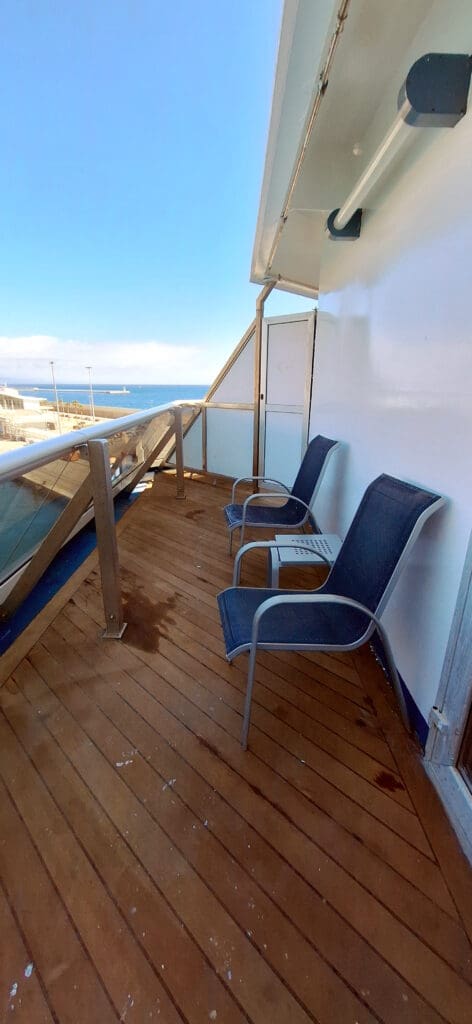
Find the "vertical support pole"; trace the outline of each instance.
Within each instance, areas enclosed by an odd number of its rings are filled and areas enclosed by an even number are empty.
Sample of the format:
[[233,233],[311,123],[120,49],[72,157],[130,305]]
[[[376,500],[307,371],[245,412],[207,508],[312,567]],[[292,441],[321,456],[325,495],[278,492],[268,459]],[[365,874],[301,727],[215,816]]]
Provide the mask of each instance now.
[[[266,299],[274,287],[276,282],[272,281],[265,285],[261,291],[256,301],[256,315],[255,338],[254,361],[254,418],[253,441],[253,464],[252,473],[255,477],[259,473],[260,443],[260,412],[261,390],[261,366],[262,344],[262,324],[264,313],[264,305]],[[257,484],[254,489],[257,490]]]
[[176,465],[176,495],[177,499],[185,499],[184,469],[183,448],[182,409],[181,408],[174,408],[175,432],[175,443]]
[[206,405],[202,405],[201,411],[202,423],[202,468],[205,473],[208,467],[207,438],[208,437],[207,430],[207,410]]
[[123,618],[118,552],[116,536],[108,445],[107,440],[89,440],[88,445],[89,458],[92,481],[93,498],[102,588],[102,597],[105,615],[106,627],[102,637],[120,639],[126,627]]

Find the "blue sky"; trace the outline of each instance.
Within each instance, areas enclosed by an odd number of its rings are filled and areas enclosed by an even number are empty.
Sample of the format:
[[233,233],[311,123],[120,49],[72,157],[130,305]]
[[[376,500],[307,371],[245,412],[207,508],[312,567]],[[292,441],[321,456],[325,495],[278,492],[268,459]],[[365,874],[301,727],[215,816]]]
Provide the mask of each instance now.
[[[122,380],[124,372],[130,382],[209,382],[252,319],[258,287],[248,281],[264,156],[281,10],[280,0],[172,0],[79,0],[4,0],[0,10],[0,115],[2,147],[0,170],[0,377],[14,376],[12,357],[40,370],[41,360],[58,359],[59,375],[76,380],[84,361],[93,363],[97,380]],[[309,307],[311,303],[281,295],[270,302],[270,314]]]

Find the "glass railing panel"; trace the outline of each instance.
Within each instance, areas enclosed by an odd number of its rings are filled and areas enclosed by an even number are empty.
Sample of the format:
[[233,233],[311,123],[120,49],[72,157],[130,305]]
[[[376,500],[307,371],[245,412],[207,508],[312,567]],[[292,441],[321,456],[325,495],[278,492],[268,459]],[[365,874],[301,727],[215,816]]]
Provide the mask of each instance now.
[[[36,444],[7,441],[3,448],[5,460],[0,459],[0,584],[4,583],[11,575],[28,561],[45,540],[64,510],[78,497],[63,528],[68,531],[73,529],[91,502],[91,486],[87,442],[92,437],[107,439],[113,488],[116,492],[133,481],[143,467],[150,463],[158,448],[162,460],[173,446],[175,417],[172,409],[163,408],[147,419],[145,414],[129,415],[129,422],[122,418],[118,429],[109,421],[103,424],[103,431],[97,423],[91,428],[78,434],[75,447],[72,434],[63,440],[57,435],[48,445],[38,444],[36,457]],[[195,413],[194,405],[182,408],[183,429]],[[51,446],[56,455],[42,464]],[[51,541],[52,551],[57,538]]]
[[62,512],[77,493],[89,473],[89,466],[86,446],[82,446],[38,468],[31,469],[14,479],[0,482],[0,582],[9,576],[30,558],[39,544],[43,541]]
[[115,486],[125,475],[130,475],[136,472],[147,460],[173,423],[173,413],[165,412],[159,414],[147,423],[130,429],[122,430],[108,438],[112,482]]

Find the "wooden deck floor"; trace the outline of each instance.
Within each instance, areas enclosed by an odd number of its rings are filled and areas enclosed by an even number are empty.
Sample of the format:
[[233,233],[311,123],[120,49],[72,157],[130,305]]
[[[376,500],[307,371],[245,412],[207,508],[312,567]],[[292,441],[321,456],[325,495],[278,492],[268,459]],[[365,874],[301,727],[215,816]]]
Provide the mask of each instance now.
[[[103,619],[97,569],[93,568],[0,690],[0,1021],[72,1024],[149,1021],[230,1024],[275,1024],[472,1021],[472,879],[410,741],[406,740],[370,653],[351,658],[267,653],[260,656],[249,751],[243,754],[239,744],[246,662],[225,663],[214,594],[231,580],[221,509],[228,491],[192,480],[184,502],[175,500],[173,481],[161,476],[158,485],[141,497],[121,523],[119,540],[129,625],[123,643],[98,639]],[[245,582],[263,583],[263,564],[256,561],[246,571]]]

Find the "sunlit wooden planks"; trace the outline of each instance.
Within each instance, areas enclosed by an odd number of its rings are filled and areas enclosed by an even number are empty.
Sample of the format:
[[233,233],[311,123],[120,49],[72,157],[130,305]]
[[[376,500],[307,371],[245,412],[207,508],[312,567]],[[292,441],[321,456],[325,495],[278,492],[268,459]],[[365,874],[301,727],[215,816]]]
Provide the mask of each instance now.
[[[188,501],[175,502],[174,484],[164,477],[136,503],[119,536],[130,630],[123,644],[100,641],[101,609],[97,571],[90,575],[39,638],[0,695],[2,713],[0,770],[13,822],[2,850],[3,884],[12,935],[13,969],[24,961],[24,948],[35,962],[38,1021],[47,1020],[117,1020],[254,1021],[468,1021],[471,1002],[471,951],[457,908],[418,811],[418,794],[406,784],[398,751],[386,742],[372,702],[372,683],[365,689],[355,663],[348,657],[265,653],[261,655],[250,749],[245,755],[238,744],[245,679],[245,659],[230,668],[224,660],[215,605],[215,591],[230,583],[232,560],[228,558],[221,509],[228,491],[199,481],[187,482]],[[50,963],[63,963],[56,940],[44,948],[45,919],[67,921],[80,944],[82,1005],[79,1016],[70,970],[59,971],[61,986]],[[21,855],[33,843],[26,897],[15,873],[17,844]],[[264,583],[264,559],[257,555],[245,570],[245,581]],[[55,884],[50,904],[33,898],[35,881]],[[297,585],[292,572],[282,582]]]

